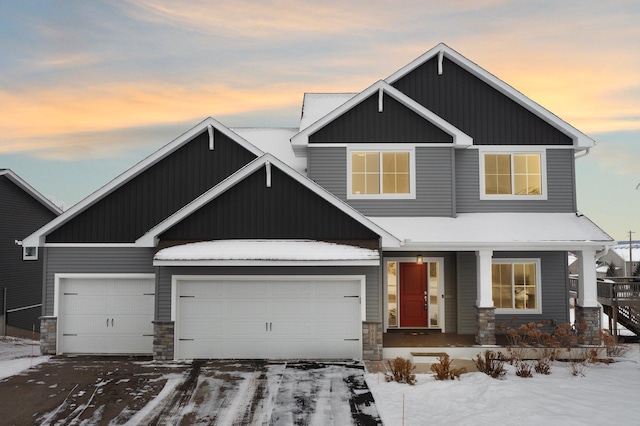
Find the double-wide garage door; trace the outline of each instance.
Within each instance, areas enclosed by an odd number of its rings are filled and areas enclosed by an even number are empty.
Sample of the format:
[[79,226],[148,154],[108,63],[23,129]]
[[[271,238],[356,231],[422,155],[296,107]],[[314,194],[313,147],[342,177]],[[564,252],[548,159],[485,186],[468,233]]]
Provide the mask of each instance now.
[[261,358],[278,359],[291,358],[345,359],[361,357],[362,318],[361,313],[361,281],[357,279],[300,279],[267,277],[255,278],[232,278],[218,279],[203,277],[181,277],[176,280],[176,358],[182,359],[205,358]]
[[155,279],[151,276],[125,277],[114,277],[60,277],[58,295],[58,353],[107,354],[151,354],[153,350],[153,331]]

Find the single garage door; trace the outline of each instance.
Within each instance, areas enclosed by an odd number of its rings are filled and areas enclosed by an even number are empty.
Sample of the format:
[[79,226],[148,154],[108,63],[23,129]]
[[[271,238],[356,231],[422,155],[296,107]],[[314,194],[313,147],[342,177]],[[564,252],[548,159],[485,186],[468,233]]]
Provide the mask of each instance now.
[[319,359],[361,359],[362,320],[361,315],[361,279],[300,278],[296,279],[288,278],[261,277],[260,279],[198,279],[186,278],[176,280],[177,295],[176,330],[177,342],[176,359],[210,358],[256,358],[279,359],[296,358]]
[[58,349],[58,353],[111,354],[151,354],[153,350],[153,331],[155,278],[149,275],[142,277],[102,277],[96,278],[68,277],[59,279]]

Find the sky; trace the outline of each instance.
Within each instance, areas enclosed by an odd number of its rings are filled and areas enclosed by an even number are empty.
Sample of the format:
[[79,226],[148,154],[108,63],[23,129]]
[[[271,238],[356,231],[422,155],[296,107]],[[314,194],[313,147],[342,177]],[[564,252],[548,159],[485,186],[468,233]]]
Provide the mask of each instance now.
[[9,168],[50,199],[67,209],[210,115],[228,127],[298,127],[304,92],[357,92],[390,75],[442,41],[598,142],[588,155],[576,160],[578,209],[618,241],[640,236],[640,130],[640,2],[625,0],[550,0],[374,1],[300,0],[224,1],[131,0],[82,2],[81,1],[0,1],[0,168]]

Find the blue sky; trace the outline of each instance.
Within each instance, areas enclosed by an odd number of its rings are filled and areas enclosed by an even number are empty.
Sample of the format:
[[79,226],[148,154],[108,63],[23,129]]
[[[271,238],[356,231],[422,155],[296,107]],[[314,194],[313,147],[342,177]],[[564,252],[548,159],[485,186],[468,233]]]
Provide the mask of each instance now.
[[210,1],[133,0],[116,2],[44,1],[0,2],[0,168],[10,168],[45,195],[68,208],[209,115],[229,126],[297,126],[304,92],[357,92],[386,77],[442,41],[596,140],[598,147],[576,162],[579,209],[616,239],[628,239],[628,230],[640,231],[640,156],[640,1],[508,1],[504,0],[434,1]]

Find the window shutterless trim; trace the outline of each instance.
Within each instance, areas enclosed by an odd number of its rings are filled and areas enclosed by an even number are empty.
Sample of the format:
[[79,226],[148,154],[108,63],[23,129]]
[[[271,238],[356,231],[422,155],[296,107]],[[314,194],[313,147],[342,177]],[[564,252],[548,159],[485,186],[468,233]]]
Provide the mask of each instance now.
[[[501,147],[491,146],[490,149],[478,149],[479,161],[479,196],[480,200],[504,200],[533,201],[548,200],[547,172],[546,165],[546,150],[534,149],[530,146],[519,148],[511,146],[503,148]],[[541,188],[542,194],[538,195],[519,195],[513,194],[513,176],[514,172],[512,166],[511,172],[512,194],[486,194],[485,169],[485,154],[511,154],[511,165],[513,166],[513,154],[535,154],[540,155]]]
[[[415,146],[400,144],[386,145],[382,148],[378,143],[374,146],[366,144],[360,144],[358,145],[348,145],[346,150],[347,172],[347,186],[346,191],[347,199],[367,199],[371,200],[390,199],[416,199],[416,185]],[[360,194],[352,194],[352,153],[356,152],[375,152],[382,154],[386,152],[405,153],[409,153],[409,192],[397,194],[396,193]],[[382,191],[383,183],[382,155],[380,155],[380,162],[381,166],[379,171],[380,191]]]
[[[542,291],[541,268],[541,258],[492,258],[492,265],[503,264],[508,264],[512,266],[512,272],[514,264],[522,264],[531,263],[535,264],[536,272],[536,280],[535,284],[536,292],[536,309],[530,309],[500,308],[495,308],[495,314],[499,315],[506,314],[511,315],[538,314],[542,314]],[[512,298],[513,296],[513,291],[514,283],[512,278],[511,284]]]

